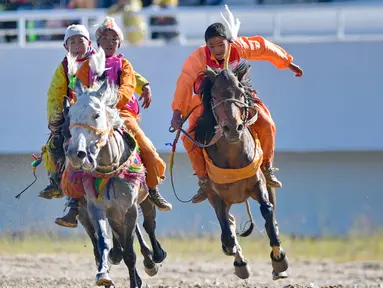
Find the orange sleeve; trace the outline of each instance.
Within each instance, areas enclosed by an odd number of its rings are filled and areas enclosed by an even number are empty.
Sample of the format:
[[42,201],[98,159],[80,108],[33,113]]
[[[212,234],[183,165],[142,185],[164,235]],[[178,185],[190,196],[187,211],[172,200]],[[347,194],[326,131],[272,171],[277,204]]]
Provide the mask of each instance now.
[[78,70],[76,74],[76,78],[80,80],[84,86],[89,88],[90,85],[89,80],[89,71],[90,69],[89,64],[89,60],[86,60],[81,66]]
[[186,116],[189,111],[189,107],[192,101],[193,91],[193,85],[198,77],[199,73],[203,72],[206,66],[206,57],[204,51],[204,47],[200,47],[192,53],[184,63],[181,74],[177,81],[176,88],[172,105],[172,111],[178,110],[181,112],[182,116]]
[[128,60],[124,59],[122,59],[122,70],[120,78],[120,85],[118,91],[119,96],[120,98],[119,102],[117,105],[117,109],[122,109],[124,105],[125,105],[130,102],[133,96],[135,89],[136,85],[136,81],[135,74],[133,68],[131,64]]
[[293,61],[293,57],[289,54],[283,49],[277,45],[267,40],[260,36],[254,36],[252,37],[238,37],[232,44],[240,54],[240,57],[249,60],[264,60],[269,61],[275,66],[280,69],[284,69],[288,67]]

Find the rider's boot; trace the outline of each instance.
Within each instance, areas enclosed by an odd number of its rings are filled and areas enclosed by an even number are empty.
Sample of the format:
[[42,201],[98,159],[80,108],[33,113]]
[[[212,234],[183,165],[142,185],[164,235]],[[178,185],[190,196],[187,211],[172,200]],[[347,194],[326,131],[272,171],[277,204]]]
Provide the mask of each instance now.
[[69,211],[68,212],[65,216],[61,217],[55,219],[55,223],[60,226],[71,228],[76,228],[78,225],[78,221],[77,219],[79,206],[78,204],[78,200],[73,198],[72,198],[69,203],[68,207],[70,207]]
[[199,188],[196,195],[194,195],[192,199],[192,203],[196,204],[202,202],[206,200],[208,196],[207,195],[206,188],[208,181],[208,177],[198,177],[199,179],[198,183],[199,187]]
[[266,185],[271,187],[274,188],[280,188],[282,187],[282,183],[278,180],[274,173],[274,172],[278,171],[278,168],[272,167],[272,165],[269,161],[268,163],[264,163],[261,167],[261,169],[266,179]]
[[38,196],[45,199],[60,198],[64,197],[64,195],[58,184],[59,182],[59,176],[58,172],[52,172],[54,173],[50,173],[49,178],[50,183],[44,190],[40,192]]
[[168,211],[172,209],[172,204],[170,203],[165,199],[163,197],[160,193],[157,187],[153,189],[149,189],[149,200],[161,211]]

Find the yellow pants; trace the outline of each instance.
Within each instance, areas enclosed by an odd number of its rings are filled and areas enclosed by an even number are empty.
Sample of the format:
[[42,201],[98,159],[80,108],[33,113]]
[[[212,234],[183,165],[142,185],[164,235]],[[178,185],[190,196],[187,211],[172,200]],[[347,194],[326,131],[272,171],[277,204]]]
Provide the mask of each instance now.
[[52,144],[53,135],[51,135],[48,140],[46,145],[42,147],[43,157],[44,164],[46,169],[48,173],[53,173],[57,172],[57,161],[53,155],[50,151],[50,148]]

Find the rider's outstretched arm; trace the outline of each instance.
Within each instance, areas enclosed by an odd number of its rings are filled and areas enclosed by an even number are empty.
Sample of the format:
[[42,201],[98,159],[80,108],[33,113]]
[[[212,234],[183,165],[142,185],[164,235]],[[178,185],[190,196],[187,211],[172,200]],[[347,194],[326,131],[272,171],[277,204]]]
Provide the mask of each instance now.
[[280,69],[288,68],[293,61],[293,57],[282,48],[275,44],[267,40],[260,36],[255,36],[251,37],[239,37],[233,41],[233,45],[239,53],[241,58],[249,60],[264,60],[269,61],[275,66]]

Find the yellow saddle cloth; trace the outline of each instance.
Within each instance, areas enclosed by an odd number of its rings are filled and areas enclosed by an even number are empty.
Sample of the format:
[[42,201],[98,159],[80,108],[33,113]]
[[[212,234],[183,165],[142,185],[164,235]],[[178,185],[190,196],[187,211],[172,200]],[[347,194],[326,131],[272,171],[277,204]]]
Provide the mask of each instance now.
[[255,150],[255,155],[253,161],[247,166],[243,168],[235,169],[226,169],[215,166],[213,162],[209,157],[205,149],[202,149],[205,160],[206,161],[207,173],[209,177],[214,183],[219,184],[228,184],[232,183],[249,178],[253,177],[257,172],[262,162],[263,156],[263,152],[261,148],[260,142],[257,135],[253,135],[256,147]]

